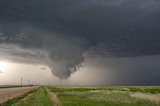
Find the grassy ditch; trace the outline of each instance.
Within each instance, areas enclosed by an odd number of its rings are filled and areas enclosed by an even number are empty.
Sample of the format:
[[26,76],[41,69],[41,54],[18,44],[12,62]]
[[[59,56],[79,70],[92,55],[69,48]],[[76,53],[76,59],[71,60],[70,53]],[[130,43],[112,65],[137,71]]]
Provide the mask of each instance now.
[[50,97],[49,97],[47,89],[44,87],[42,87],[40,88],[31,94],[20,100],[12,105],[13,106],[54,106],[54,103],[52,102]]

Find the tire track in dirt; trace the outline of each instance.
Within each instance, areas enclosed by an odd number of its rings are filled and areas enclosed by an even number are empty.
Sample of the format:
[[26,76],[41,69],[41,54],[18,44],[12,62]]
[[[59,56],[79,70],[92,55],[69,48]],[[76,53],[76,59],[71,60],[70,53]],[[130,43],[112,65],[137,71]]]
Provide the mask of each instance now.
[[63,106],[59,99],[58,100],[57,94],[56,94],[52,92],[48,89],[46,88],[50,97],[53,103],[54,101],[55,105],[56,106]]

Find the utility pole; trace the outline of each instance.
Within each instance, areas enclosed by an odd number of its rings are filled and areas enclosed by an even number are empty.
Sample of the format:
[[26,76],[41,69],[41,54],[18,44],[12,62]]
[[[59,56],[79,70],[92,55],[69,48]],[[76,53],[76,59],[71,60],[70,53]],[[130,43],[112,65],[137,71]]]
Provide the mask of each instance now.
[[30,85],[30,80],[28,80],[28,85]]
[[21,78],[21,87],[23,84],[23,78]]

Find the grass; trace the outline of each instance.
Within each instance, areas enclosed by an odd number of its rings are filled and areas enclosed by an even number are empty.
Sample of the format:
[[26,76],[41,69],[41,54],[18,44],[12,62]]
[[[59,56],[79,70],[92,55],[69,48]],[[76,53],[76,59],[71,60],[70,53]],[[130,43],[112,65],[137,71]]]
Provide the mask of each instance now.
[[48,94],[48,90],[56,94],[59,100],[63,106],[160,106],[160,87],[151,87],[153,86],[147,87],[135,87],[132,86],[128,87],[46,87],[42,87],[36,90],[29,93],[27,93],[21,96],[9,101],[4,104],[0,105],[1,106],[54,106],[54,104]]
[[133,92],[137,92],[150,93],[154,94],[159,93],[160,93],[160,87],[155,87],[149,86],[151,87],[129,87],[129,90]]
[[14,104],[11,106],[54,106],[53,102],[52,102],[50,97],[48,95],[47,89],[44,87],[39,88],[36,92],[35,92],[29,95],[25,98]]
[[[52,92],[56,93],[58,97],[64,106],[160,106],[160,103],[158,102],[152,101],[145,99],[134,98],[130,95],[132,94],[137,93],[143,93],[148,95],[152,94],[153,95],[159,95],[160,88],[158,87],[48,87]],[[160,98],[160,97],[158,98],[159,100]]]

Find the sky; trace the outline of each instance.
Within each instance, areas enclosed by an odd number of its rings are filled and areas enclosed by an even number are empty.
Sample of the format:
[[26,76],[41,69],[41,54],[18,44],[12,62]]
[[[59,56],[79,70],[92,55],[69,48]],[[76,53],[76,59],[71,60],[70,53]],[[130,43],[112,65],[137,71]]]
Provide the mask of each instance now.
[[20,84],[20,78],[23,78],[25,85],[30,81],[34,83],[56,85],[124,85],[160,85],[159,77],[160,75],[160,29],[160,1],[158,0],[81,0],[79,1],[71,0],[0,0],[0,84]]

